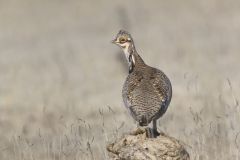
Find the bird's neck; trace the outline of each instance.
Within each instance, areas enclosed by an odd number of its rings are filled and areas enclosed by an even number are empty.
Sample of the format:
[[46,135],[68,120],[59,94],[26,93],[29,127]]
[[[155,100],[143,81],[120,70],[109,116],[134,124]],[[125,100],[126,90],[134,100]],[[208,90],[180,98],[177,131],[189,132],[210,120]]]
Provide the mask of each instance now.
[[136,67],[137,66],[143,66],[145,64],[143,60],[137,52],[135,48],[134,44],[130,44],[123,49],[123,50],[125,54],[126,58],[128,62],[129,69],[129,73],[133,72],[133,71]]

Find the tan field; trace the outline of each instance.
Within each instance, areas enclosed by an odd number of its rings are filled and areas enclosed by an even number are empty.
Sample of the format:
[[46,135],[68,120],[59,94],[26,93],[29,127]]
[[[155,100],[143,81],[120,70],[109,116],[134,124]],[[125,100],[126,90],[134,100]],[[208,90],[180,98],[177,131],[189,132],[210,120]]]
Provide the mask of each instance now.
[[127,112],[122,102],[121,91],[123,83],[128,73],[125,57],[118,47],[110,43],[120,29],[126,29],[132,34],[138,51],[147,64],[163,70],[172,82],[173,90],[173,97],[167,113],[159,120],[158,128],[163,132],[180,140],[185,144],[192,160],[240,160],[240,107],[239,103],[240,93],[240,1],[234,0],[201,0],[197,1],[161,0],[135,0],[131,1],[91,0],[87,1],[79,0],[0,0],[0,160],[7,160],[103,160],[107,159],[105,145],[123,133],[128,132],[136,128],[136,124]]

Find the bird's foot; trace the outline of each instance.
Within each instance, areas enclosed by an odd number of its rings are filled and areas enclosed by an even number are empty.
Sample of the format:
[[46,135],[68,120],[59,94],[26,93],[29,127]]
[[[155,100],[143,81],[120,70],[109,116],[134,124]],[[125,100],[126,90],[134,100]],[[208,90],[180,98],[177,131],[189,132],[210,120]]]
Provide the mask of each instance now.
[[160,135],[161,135],[163,134],[158,132],[158,131],[148,127],[138,127],[137,129],[131,132],[130,131],[130,135],[137,135],[146,133],[146,137],[149,138],[155,138],[159,136]]
[[158,137],[160,134],[157,130],[153,130],[153,133],[155,137],[154,138]]
[[138,128],[130,133],[132,135],[137,135],[142,134],[146,132],[146,128],[144,127],[138,127]]
[[158,131],[148,127],[149,128],[146,128],[147,137],[150,138],[155,138],[159,136],[160,134]]

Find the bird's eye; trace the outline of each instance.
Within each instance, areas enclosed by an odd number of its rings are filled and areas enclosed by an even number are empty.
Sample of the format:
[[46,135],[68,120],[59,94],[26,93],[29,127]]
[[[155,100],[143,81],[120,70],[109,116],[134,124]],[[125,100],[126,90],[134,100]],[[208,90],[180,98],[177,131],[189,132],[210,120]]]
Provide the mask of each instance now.
[[125,43],[127,41],[126,38],[122,37],[120,37],[119,40],[120,43]]

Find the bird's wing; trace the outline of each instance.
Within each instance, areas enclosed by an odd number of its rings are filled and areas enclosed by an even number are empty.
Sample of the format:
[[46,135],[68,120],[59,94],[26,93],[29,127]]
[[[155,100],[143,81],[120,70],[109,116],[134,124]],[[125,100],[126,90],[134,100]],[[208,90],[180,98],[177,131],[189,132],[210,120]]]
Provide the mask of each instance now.
[[149,80],[150,78],[151,83],[155,93],[156,93],[159,98],[160,105],[160,109],[157,117],[163,116],[161,115],[165,113],[165,111],[166,111],[171,99],[172,93],[172,89],[170,81],[165,74],[161,71],[157,69],[153,68],[151,72],[150,73]]
[[125,106],[129,111],[135,120],[137,120],[137,111],[136,111],[132,109],[136,107],[132,107],[137,105],[133,102],[134,97],[134,93],[141,83],[141,82],[143,79],[143,75],[141,73],[137,72],[133,72],[132,74],[128,76],[124,84],[122,92],[123,99]]

